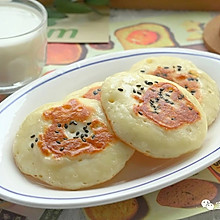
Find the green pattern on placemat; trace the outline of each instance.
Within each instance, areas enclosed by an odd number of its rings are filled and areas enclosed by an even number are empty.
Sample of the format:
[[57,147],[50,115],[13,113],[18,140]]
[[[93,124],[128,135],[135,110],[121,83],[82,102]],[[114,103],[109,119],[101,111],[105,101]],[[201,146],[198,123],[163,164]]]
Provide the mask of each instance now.
[[57,220],[62,212],[64,210],[60,209],[61,210],[55,209],[46,209],[42,215],[40,219],[41,220]]

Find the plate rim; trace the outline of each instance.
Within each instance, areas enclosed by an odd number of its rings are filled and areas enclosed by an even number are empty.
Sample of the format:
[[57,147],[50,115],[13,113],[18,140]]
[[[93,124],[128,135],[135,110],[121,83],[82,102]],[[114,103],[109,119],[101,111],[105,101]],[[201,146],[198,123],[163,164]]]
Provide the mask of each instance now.
[[[156,189],[147,190],[140,190],[136,193],[131,190],[135,188],[140,188],[144,185],[157,181],[160,179],[166,178],[189,168],[203,161],[207,161],[209,157],[220,150],[218,146],[216,149],[201,157],[189,164],[176,170],[176,168],[167,174],[146,182],[141,183],[122,189],[109,192],[96,194],[88,196],[76,197],[71,196],[66,198],[41,196],[28,195],[17,192],[6,188],[0,184],[0,194],[3,199],[28,206],[40,208],[45,208],[46,205],[49,208],[78,208],[110,203],[146,194],[167,186],[192,175],[214,163],[218,159],[211,159],[202,166],[197,167],[188,172],[180,177],[182,178],[174,178],[170,181],[168,181],[160,187],[159,188],[155,186]],[[192,49],[174,48],[153,48],[147,49],[139,49],[115,52],[101,55],[85,59],[69,65],[60,68],[34,81],[16,92],[4,100],[0,104],[0,114],[26,94],[46,83],[52,80],[79,69],[116,59],[122,59],[134,56],[158,54],[177,54],[203,57],[220,61],[220,57],[219,55],[204,51],[200,51]],[[129,193],[123,196],[119,194],[126,191]],[[96,199],[103,197],[105,199]],[[93,199],[94,203],[90,204]],[[6,191],[5,195],[2,191]]]

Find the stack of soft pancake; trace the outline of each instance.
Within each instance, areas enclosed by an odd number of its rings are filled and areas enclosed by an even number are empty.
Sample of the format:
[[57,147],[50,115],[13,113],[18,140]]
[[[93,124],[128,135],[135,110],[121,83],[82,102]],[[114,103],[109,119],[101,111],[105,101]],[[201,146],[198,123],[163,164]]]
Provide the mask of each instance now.
[[21,126],[16,136],[13,148],[13,154],[16,164],[22,173],[32,176],[54,187],[74,190],[89,187],[109,180],[121,170],[136,150],[146,155],[146,161],[149,157],[160,158],[174,158],[195,150],[201,147],[207,133],[208,128],[214,121],[218,114],[220,101],[218,87],[208,74],[200,70],[190,61],[172,57],[154,57],[139,61],[129,71],[117,73],[109,77],[105,81],[95,83],[70,94],[63,100],[59,102],[46,104],[37,109],[28,116]]

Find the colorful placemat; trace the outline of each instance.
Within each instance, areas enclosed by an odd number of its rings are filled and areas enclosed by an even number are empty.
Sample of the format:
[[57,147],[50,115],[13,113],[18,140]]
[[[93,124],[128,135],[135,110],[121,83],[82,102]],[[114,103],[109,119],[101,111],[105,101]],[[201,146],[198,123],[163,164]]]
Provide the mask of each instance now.
[[[146,195],[117,203],[89,208],[81,209],[68,209],[64,210],[50,209],[38,209],[22,206],[5,201],[0,200],[0,219],[38,219],[42,220],[51,219],[74,219],[81,220],[128,219],[132,220],[149,219],[161,219],[165,220],[188,219],[211,219],[219,215],[220,203],[220,184],[220,161],[217,161],[215,164],[187,179],[168,187]],[[107,43],[78,43],[64,42],[48,43],[47,58],[47,63],[42,74],[50,74],[50,72],[63,66],[88,58],[108,53],[139,48],[166,47],[173,47],[188,48],[200,50],[207,50],[203,42],[203,33],[207,23],[215,17],[217,13],[207,12],[190,12],[184,11],[180,12],[168,11],[157,11],[143,10],[139,11],[121,10],[112,10],[109,25],[109,34]],[[0,101],[7,97],[4,95],[0,95]],[[48,35],[50,35],[50,29],[48,29]]]

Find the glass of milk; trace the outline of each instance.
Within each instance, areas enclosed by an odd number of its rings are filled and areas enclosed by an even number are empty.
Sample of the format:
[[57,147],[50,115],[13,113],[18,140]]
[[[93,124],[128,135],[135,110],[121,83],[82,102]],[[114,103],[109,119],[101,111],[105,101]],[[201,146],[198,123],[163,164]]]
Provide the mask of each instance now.
[[43,5],[35,0],[0,0],[0,93],[8,94],[12,93],[32,81],[40,76],[46,61],[47,33],[47,12]]

